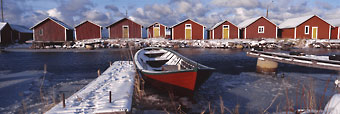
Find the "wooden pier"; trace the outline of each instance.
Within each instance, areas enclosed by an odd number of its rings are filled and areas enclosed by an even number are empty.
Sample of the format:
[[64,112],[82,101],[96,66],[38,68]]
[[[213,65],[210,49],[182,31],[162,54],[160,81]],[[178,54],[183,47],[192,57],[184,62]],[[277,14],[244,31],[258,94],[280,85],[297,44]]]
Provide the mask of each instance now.
[[258,51],[249,51],[248,53],[247,51],[247,56],[253,57],[257,57],[260,60],[266,60],[278,62],[282,63],[291,64],[309,67],[324,69],[340,71],[340,61],[330,60],[329,61],[329,56],[324,56],[306,55],[302,56],[292,55],[285,53],[272,52]]
[[59,103],[48,111],[44,113],[48,114],[54,114],[63,113],[67,114],[74,113],[112,114],[122,114],[131,113],[132,101],[134,83],[135,71],[132,61],[116,61],[104,72],[102,74],[98,73],[100,76],[91,82],[83,88],[71,96],[67,98],[63,99],[65,101]]

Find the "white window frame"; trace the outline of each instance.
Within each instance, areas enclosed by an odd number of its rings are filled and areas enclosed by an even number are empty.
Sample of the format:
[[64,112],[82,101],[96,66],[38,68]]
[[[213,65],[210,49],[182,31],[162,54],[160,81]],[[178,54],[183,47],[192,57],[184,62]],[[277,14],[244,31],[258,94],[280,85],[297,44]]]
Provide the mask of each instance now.
[[[192,29],[192,28],[191,24],[185,24],[185,29]],[[190,27],[187,27],[187,25],[190,25]]]
[[40,36],[44,35],[43,34],[43,29],[39,29],[39,31],[38,31]]
[[[309,33],[310,29],[309,31],[310,27],[310,25],[309,27],[308,25],[304,27],[304,34],[309,34],[310,32]],[[305,31],[308,30],[307,32]],[[306,29],[307,28],[309,29]]]
[[[265,29],[265,27],[263,26],[258,26],[258,33],[264,33]],[[260,28],[264,29],[262,30],[264,31],[260,31]]]

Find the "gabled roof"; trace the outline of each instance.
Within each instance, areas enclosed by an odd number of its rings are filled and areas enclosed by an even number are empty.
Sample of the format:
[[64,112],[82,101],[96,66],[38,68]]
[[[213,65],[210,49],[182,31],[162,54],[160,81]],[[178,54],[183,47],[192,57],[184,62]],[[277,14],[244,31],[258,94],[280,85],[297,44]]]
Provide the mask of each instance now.
[[11,28],[19,32],[24,33],[33,33],[33,31],[26,27],[21,25],[10,24]]
[[31,29],[32,29],[37,26],[41,24],[43,22],[49,19],[53,21],[58,24],[67,29],[74,29],[72,27],[66,24],[61,21],[60,21],[57,19],[52,17],[48,17],[43,20],[37,23],[37,24],[30,28]]
[[[279,25],[279,28],[294,28],[305,22],[315,16],[321,19],[322,21],[323,19],[316,15],[310,15],[306,16],[300,17],[288,19],[284,21],[284,22]],[[325,22],[329,24],[329,23],[325,21]]]
[[5,25],[9,23],[6,22],[0,22],[0,30],[2,30],[5,26]]
[[260,17],[257,17],[246,20],[239,24],[238,25],[239,28],[246,28],[247,27],[258,20],[262,18],[263,18],[270,22],[276,26],[278,26],[276,24],[266,18],[262,16],[258,16]]
[[191,19],[187,19],[183,21],[176,24],[169,28],[172,28],[180,24],[190,20],[190,21],[194,21],[193,22],[198,24],[204,27],[205,29],[206,27],[205,26]]
[[107,28],[122,21],[126,19],[141,26],[143,29],[143,26],[142,25],[135,22],[127,18],[124,18],[111,24],[106,27]]
[[148,28],[154,25],[155,24],[159,24],[165,26],[166,27],[168,27],[158,22],[156,22],[152,24],[147,27]]
[[237,27],[237,26],[230,22],[231,21],[225,20],[217,23],[208,30],[213,30],[214,29],[225,22],[228,22]]
[[327,22],[334,26],[339,27],[340,27],[340,19],[333,19],[329,20],[326,20],[326,22]]
[[76,28],[81,25],[87,22],[88,22],[100,27],[102,30],[102,26],[99,25],[95,23],[88,20],[86,20],[82,22],[74,27],[75,28]]

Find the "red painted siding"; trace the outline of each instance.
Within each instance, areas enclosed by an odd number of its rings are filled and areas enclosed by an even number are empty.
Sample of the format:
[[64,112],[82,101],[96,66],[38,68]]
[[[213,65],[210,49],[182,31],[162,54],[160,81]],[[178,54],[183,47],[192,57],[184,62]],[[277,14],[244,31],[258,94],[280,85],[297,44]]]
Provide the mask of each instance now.
[[[164,25],[160,24],[159,23],[160,27],[160,37],[162,38],[166,38],[166,35],[165,31],[166,27]],[[147,31],[148,29],[148,36],[146,37],[150,38],[154,38],[153,34],[154,36],[153,31],[153,27],[154,23],[152,26],[148,27]],[[156,22],[155,24],[157,24]]]
[[331,30],[331,39],[338,39],[339,31],[339,27],[333,27]]
[[[47,20],[41,23],[35,27],[34,28],[34,41],[48,41],[55,42],[68,41],[72,41],[73,37],[73,30],[68,30],[67,37],[68,37],[65,41],[65,28],[60,25],[49,19],[47,19]],[[39,34],[39,32],[42,28],[43,32],[43,34]]]
[[194,22],[190,20],[186,20],[188,21],[183,22],[180,24],[172,28],[173,29],[173,33],[172,33],[174,41],[175,40],[184,40],[185,38],[185,24],[191,24],[192,30],[192,39],[195,40],[202,40],[203,38],[203,26],[201,26],[201,25]]
[[295,28],[288,28],[284,29],[280,29],[281,35],[280,39],[281,38],[294,38],[294,34]]
[[[329,39],[329,27],[330,25],[323,20],[316,16],[313,17],[296,27],[296,37],[298,38],[307,39],[311,39],[312,37],[312,27],[318,27],[318,31],[317,36],[318,39]],[[305,26],[308,25],[309,27],[309,34],[305,34]]]
[[1,31],[1,40],[0,44],[2,45],[6,45],[10,44],[15,40],[12,40],[12,32],[11,34],[12,30],[10,26],[9,25],[9,24],[6,24]]
[[[246,28],[246,36],[247,40],[249,37],[250,39],[253,38],[276,38],[277,33],[276,32],[276,25],[275,25],[263,17],[261,17],[261,18],[251,24],[247,27]],[[264,33],[258,33],[258,27],[260,26],[264,26]]]
[[100,33],[101,35],[101,27],[88,21],[86,21],[86,22],[80,25],[75,28],[76,32],[76,40],[83,40],[88,39],[101,38]]
[[[214,39],[222,39],[222,29],[223,25],[229,25],[229,38],[238,38],[238,27],[237,27],[231,23],[227,21],[223,23],[214,29],[213,28],[214,32],[212,33],[211,31],[211,35],[212,34],[214,35]],[[212,40],[212,37],[211,38]]]
[[123,25],[127,25],[129,29],[129,38],[141,38],[141,30],[142,26],[130,20],[125,18],[125,19],[120,20],[120,21],[115,23],[115,24],[109,26],[109,35],[110,33],[109,38],[121,38],[123,37],[122,28],[123,30]]

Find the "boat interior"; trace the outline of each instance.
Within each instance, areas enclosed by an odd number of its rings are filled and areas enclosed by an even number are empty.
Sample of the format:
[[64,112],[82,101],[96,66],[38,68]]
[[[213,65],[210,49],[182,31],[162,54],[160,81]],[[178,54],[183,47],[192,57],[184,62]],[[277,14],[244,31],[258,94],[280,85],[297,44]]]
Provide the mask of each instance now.
[[142,69],[154,71],[170,71],[187,70],[191,70],[197,67],[202,67],[196,63],[192,62],[193,61],[186,60],[186,58],[181,57],[178,55],[168,50],[159,48],[147,48],[139,51],[137,58],[138,62],[140,65],[140,67],[144,67]]

